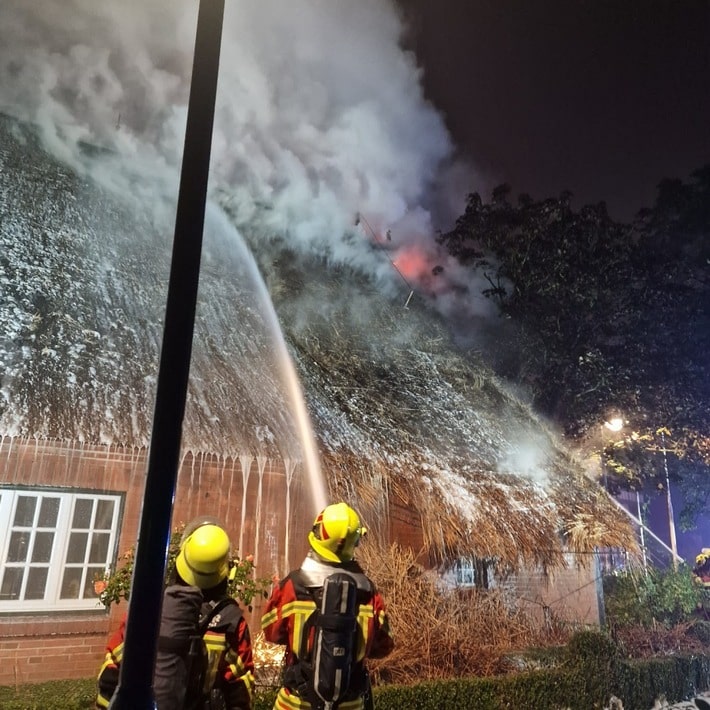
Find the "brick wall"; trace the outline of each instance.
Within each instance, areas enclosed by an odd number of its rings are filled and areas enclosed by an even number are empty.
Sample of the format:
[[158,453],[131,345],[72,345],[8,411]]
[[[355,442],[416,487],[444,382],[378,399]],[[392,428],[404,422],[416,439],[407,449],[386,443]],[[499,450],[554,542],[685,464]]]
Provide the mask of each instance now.
[[548,572],[538,569],[525,570],[508,580],[504,585],[515,604],[524,607],[529,613],[540,621],[547,621],[551,623],[558,621],[591,625],[599,625],[599,607],[597,593],[597,572],[592,558],[574,556],[570,554],[567,558],[568,566]]

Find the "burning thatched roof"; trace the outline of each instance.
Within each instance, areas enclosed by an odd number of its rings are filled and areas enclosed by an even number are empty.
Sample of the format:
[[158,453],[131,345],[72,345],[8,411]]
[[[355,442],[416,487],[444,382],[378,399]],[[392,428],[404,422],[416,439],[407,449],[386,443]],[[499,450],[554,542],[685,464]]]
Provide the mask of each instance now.
[[[269,286],[295,356],[331,477],[337,473],[337,487],[346,494],[355,488],[359,498],[375,503],[384,491],[395,491],[420,513],[428,550],[447,558],[476,553],[515,563],[522,558],[552,565],[559,560],[562,536],[576,549],[588,551],[599,545],[633,546],[629,526],[596,485],[586,479],[554,433],[486,367],[475,352],[460,353],[424,301],[404,292],[391,299],[346,271],[330,269],[322,262],[299,260],[290,255],[291,269],[272,272]],[[310,314],[306,325],[298,314],[305,309]]]
[[[300,378],[333,491],[355,495],[373,510],[385,510],[380,501],[393,491],[419,511],[429,551],[442,558],[465,553],[496,557],[513,565],[521,560],[552,563],[560,559],[564,534],[576,549],[631,543],[632,533],[620,514],[582,474],[551,432],[487,370],[474,353],[459,353],[426,305],[413,297],[405,309],[406,294],[384,293],[368,276],[345,267],[330,267],[326,258],[301,257],[241,224],[260,263]],[[168,269],[171,221],[127,206],[45,154],[28,128],[6,118],[0,120],[0,428],[1,434],[144,445],[149,438]],[[204,252],[184,446],[232,457],[247,453],[299,458],[297,430],[284,404],[287,390],[275,366],[274,344],[247,257],[212,221]]]

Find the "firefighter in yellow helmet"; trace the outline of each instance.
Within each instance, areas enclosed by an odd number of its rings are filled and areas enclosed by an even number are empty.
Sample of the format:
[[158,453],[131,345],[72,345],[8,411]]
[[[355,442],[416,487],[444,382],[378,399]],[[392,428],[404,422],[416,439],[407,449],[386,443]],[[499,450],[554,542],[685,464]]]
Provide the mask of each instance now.
[[695,557],[695,564],[693,568],[693,573],[695,581],[707,589],[710,589],[710,548],[702,548],[700,553]]
[[[367,659],[384,657],[393,649],[393,642],[383,599],[354,557],[356,548],[367,531],[356,511],[346,503],[340,502],[328,506],[317,515],[308,538],[310,550],[299,569],[293,570],[274,587],[260,622],[267,642],[286,645],[286,667],[273,710],[301,710],[322,708],[326,705],[314,690],[314,658],[319,656],[313,647],[319,634],[312,621],[319,615],[313,613],[323,602],[324,588],[331,580],[344,574],[354,588],[354,641],[352,647],[352,667],[348,668],[349,682],[336,701],[327,706],[344,710],[363,710],[371,696],[365,663]],[[338,656],[332,652],[323,656]]]
[[[186,526],[181,539],[179,552],[175,560],[174,576],[164,593],[154,679],[154,691],[157,707],[168,709],[190,707],[192,703],[201,702],[200,707],[206,707],[207,698],[220,697],[220,707],[229,710],[251,710],[254,681],[254,667],[249,629],[237,602],[227,594],[231,565],[231,547],[228,534],[215,518],[201,516]],[[109,641],[105,660],[99,674],[96,708],[106,708],[116,687],[123,648],[125,620]],[[195,661],[185,665],[185,642],[193,643],[198,629],[204,643],[204,659],[197,670]]]

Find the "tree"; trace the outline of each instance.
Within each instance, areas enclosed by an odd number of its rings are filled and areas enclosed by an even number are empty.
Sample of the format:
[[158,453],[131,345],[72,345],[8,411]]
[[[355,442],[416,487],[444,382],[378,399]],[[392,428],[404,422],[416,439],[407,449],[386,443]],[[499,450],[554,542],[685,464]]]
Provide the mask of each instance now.
[[688,523],[710,494],[710,455],[707,404],[710,399],[710,250],[710,165],[695,171],[689,184],[676,180],[662,180],[654,207],[642,211],[633,225],[617,223],[609,217],[605,204],[587,205],[576,211],[571,207],[571,193],[538,201],[521,194],[516,207],[509,203],[510,187],[496,188],[492,201],[486,204],[477,193],[470,195],[465,210],[452,231],[438,238],[451,254],[473,269],[485,272],[490,283],[512,285],[487,291],[518,328],[518,355],[515,370],[504,373],[529,387],[536,408],[559,423],[568,437],[576,441],[597,433],[611,406],[623,412],[630,425],[623,443],[606,453],[619,485],[630,487],[666,485],[659,472],[656,430],[667,428],[666,451],[672,474],[692,496],[684,519]]
[[617,333],[626,329],[632,304],[628,302],[628,281],[633,278],[632,251],[629,228],[616,224],[609,218],[604,204],[584,207],[578,214],[572,210],[568,192],[559,197],[538,201],[523,196],[517,208],[499,200],[485,205],[478,194],[470,196],[465,213],[457,222],[453,231],[439,238],[451,253],[474,269],[488,269],[497,282],[513,284],[501,297],[501,311],[520,325],[518,372],[509,373],[530,388],[536,405],[541,411],[563,423],[569,436],[577,436],[584,432],[615,393],[614,364],[610,356],[619,344]]

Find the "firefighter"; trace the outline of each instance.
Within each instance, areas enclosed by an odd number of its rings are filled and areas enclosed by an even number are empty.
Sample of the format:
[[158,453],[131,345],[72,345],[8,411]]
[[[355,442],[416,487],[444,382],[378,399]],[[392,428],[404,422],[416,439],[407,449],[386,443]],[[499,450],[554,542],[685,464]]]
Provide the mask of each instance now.
[[[213,518],[202,517],[186,526],[175,563],[174,582],[166,588],[163,603],[154,681],[155,698],[159,708],[184,706],[185,700],[176,700],[176,693],[189,698],[204,694],[205,698],[201,707],[211,708],[207,696],[211,696],[215,706],[228,710],[251,710],[254,681],[254,666],[249,628],[237,603],[227,595],[231,565],[229,537],[223,527]],[[99,671],[96,709],[107,708],[118,683],[126,619],[124,618],[119,628],[109,639],[105,659]],[[202,637],[206,651],[198,679],[199,688],[190,688],[192,676],[184,665],[185,649],[180,643],[191,636],[195,639],[196,621],[201,621],[206,628]],[[170,677],[175,667],[182,668],[183,678]],[[187,616],[180,610],[188,610]]]
[[349,689],[333,707],[343,710],[362,710],[370,706],[371,696],[365,661],[369,658],[381,658],[389,654],[393,647],[384,601],[372,582],[354,559],[355,549],[366,531],[356,511],[342,501],[328,506],[317,516],[308,537],[310,550],[300,568],[293,570],[273,588],[260,623],[268,642],[286,645],[283,682],[274,705],[274,710],[302,710],[315,707],[306,697],[314,698],[307,690],[308,684],[313,685],[313,667],[303,659],[313,639],[304,640],[304,627],[308,618],[316,608],[316,599],[327,577],[337,572],[345,572],[357,582],[357,638]]
[[705,588],[710,590],[710,548],[702,548],[701,552],[695,557],[695,565],[693,568],[693,574],[696,582]]

